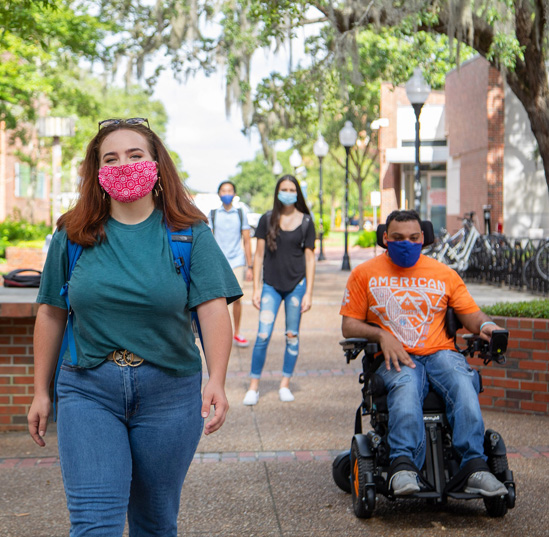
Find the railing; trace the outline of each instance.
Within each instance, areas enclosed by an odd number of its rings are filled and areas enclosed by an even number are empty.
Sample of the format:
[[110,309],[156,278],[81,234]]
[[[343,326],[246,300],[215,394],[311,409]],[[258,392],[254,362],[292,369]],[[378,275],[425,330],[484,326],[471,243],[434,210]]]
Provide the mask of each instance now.
[[426,253],[458,271],[467,280],[506,286],[518,290],[526,289],[535,294],[549,295],[549,238],[541,239],[533,239],[525,237],[510,238],[500,234],[481,235],[466,215],[461,230],[451,237],[444,231],[442,236]]

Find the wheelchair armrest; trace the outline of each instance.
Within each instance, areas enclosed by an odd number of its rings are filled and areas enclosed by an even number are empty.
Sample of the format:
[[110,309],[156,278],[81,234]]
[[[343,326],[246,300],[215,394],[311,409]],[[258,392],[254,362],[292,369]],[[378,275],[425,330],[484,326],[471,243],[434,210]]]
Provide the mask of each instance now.
[[339,343],[342,347],[344,351],[347,363],[354,359],[364,350],[367,354],[374,354],[380,351],[379,343],[371,342],[367,339],[363,338],[348,338],[340,341]]
[[507,347],[509,334],[508,330],[493,330],[490,341],[486,341],[480,338],[480,336],[476,334],[468,334],[463,336],[463,337],[467,344],[467,348],[463,351],[465,356],[470,355],[472,358],[478,351],[479,357],[483,359],[485,366],[491,361],[494,361],[499,364],[504,364],[506,360],[505,354]]

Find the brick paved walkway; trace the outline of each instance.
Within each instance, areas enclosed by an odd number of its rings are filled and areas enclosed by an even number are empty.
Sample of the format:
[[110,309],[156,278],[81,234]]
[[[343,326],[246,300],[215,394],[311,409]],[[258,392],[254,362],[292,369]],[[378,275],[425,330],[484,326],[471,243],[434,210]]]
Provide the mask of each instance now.
[[[331,462],[341,450],[304,450],[302,451],[251,451],[231,452],[197,453],[194,457],[194,464],[227,463],[239,463],[269,461],[284,462],[289,463],[293,462],[318,461]],[[59,466],[59,459],[55,457],[40,458],[34,457],[12,458],[0,459],[0,470],[6,470],[22,468],[46,468]],[[549,446],[519,446],[517,447],[507,447],[507,455],[509,459],[522,459],[549,458]]]

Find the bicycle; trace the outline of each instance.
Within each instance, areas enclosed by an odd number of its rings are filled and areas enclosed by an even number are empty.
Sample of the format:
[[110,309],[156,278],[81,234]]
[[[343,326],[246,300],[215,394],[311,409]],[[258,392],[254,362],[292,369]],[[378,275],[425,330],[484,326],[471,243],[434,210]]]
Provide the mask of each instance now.
[[474,249],[477,240],[481,235],[473,223],[474,211],[464,215],[462,228],[452,236],[445,240],[441,249],[435,253],[434,258],[461,273],[465,272],[469,266],[469,261]]

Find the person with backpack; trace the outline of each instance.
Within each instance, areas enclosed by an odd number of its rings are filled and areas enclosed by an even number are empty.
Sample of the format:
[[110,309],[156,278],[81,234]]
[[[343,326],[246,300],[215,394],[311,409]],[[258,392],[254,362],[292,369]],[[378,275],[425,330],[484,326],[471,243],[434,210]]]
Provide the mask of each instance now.
[[[227,259],[241,287],[245,278],[247,282],[252,280],[252,259],[250,233],[250,226],[248,222],[246,209],[241,206],[236,208],[232,203],[236,194],[236,185],[230,181],[223,181],[218,188],[218,194],[222,203],[220,208],[211,210],[209,216],[209,224],[216,240]],[[242,312],[241,299],[232,303],[234,327],[233,344],[244,348],[249,346],[249,341],[240,334],[240,325]]]
[[[202,434],[211,434],[223,425],[228,408],[224,385],[233,336],[227,304],[241,297],[242,291],[206,223],[206,218],[192,202],[169,154],[145,118],[103,120],[99,125],[98,132],[89,144],[81,168],[80,195],[75,207],[60,217],[47,256],[37,300],[39,304],[34,335],[34,397],[28,416],[29,433],[42,448],[52,407],[49,391],[65,331],[68,342],[56,383],[59,456],[71,523],[70,536],[122,537],[127,516],[130,535],[156,535],[175,537],[182,485]],[[202,361],[192,328],[191,313],[197,312],[209,376],[202,391]],[[213,419],[203,424],[214,407]]]
[[[243,401],[244,405],[257,405],[259,398],[259,384],[262,371],[265,363],[267,350],[280,304],[284,300],[286,325],[285,329],[286,341],[279,397],[282,402],[290,402],[294,400],[294,396],[289,388],[289,383],[294,371],[299,351],[299,328],[302,314],[311,309],[315,267],[314,249],[315,243],[315,229],[298,181],[292,175],[284,175],[278,181],[275,188],[273,208],[261,217],[255,234],[257,241],[253,270],[253,305],[260,311],[258,332],[252,355],[250,378],[250,385]],[[260,285],[263,274],[263,286]]]

